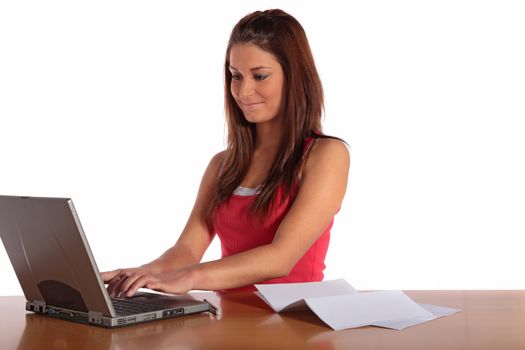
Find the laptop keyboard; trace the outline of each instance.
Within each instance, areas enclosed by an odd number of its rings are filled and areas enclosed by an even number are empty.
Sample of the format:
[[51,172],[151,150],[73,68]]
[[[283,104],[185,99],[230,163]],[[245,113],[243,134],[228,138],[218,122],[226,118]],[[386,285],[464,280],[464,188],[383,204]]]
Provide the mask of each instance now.
[[143,313],[161,310],[165,310],[165,307],[158,305],[154,304],[150,304],[142,302],[136,302],[131,300],[123,299],[111,299],[116,313],[120,316],[124,316]]

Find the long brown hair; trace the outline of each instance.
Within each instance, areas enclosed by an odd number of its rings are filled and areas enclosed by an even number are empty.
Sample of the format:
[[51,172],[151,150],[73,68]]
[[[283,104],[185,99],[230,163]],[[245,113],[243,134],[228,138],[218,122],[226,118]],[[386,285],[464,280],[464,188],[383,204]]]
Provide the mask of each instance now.
[[219,183],[215,197],[210,206],[208,222],[212,222],[211,218],[221,204],[229,200],[234,190],[238,187],[248,171],[254,148],[256,135],[256,125],[247,121],[231,93],[230,50],[236,44],[253,44],[274,55],[282,67],[284,74],[284,81],[281,111],[283,115],[283,136],[274,162],[249,213],[262,219],[268,213],[278,186],[283,183],[286,195],[294,195],[295,185],[301,164],[304,142],[309,137],[323,137],[321,126],[321,118],[324,108],[322,86],[304,29],[294,17],[279,9],[264,11],[256,11],[244,17],[236,24],[231,33],[227,48],[224,67],[225,81],[224,91],[225,95],[225,110],[228,133],[227,146],[219,177]]

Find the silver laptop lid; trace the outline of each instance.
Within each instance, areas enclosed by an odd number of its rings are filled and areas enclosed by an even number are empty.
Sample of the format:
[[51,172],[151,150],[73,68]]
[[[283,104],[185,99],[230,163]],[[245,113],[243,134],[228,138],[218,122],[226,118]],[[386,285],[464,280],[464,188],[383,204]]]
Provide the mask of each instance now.
[[48,305],[83,312],[95,311],[107,316],[115,316],[115,312],[86,239],[71,199],[65,198],[51,198],[0,196],[0,235],[27,300],[32,302],[43,301]]

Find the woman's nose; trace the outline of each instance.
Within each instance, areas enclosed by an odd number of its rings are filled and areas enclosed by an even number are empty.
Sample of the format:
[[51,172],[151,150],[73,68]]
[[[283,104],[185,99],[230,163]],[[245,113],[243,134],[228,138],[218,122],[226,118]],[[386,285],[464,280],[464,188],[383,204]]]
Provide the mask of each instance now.
[[254,94],[254,89],[253,85],[248,79],[244,79],[240,84],[239,95],[241,98],[248,97]]

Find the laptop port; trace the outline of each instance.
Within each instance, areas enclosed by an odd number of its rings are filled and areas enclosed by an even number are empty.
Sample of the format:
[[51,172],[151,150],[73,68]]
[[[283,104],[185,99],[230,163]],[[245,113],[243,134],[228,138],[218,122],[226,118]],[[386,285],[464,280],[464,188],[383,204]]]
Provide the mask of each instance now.
[[177,309],[167,310],[163,312],[163,317],[168,317],[177,315],[181,315],[184,314],[184,308],[179,308]]
[[144,316],[144,319],[145,321],[148,320],[156,319],[156,314],[154,313],[150,314],[148,314]]

